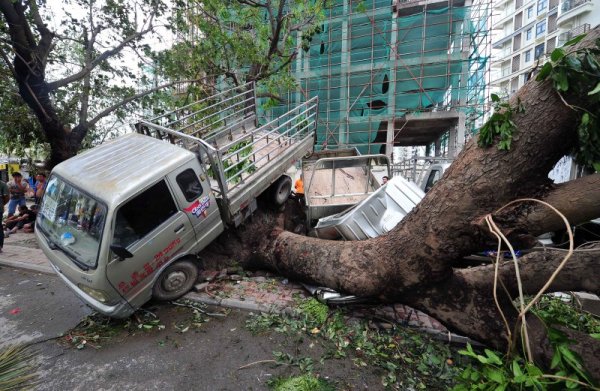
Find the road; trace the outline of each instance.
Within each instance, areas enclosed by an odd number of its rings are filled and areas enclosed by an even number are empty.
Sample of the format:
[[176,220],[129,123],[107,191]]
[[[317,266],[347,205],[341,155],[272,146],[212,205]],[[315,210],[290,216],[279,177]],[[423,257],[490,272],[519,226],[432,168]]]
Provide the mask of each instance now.
[[[81,328],[75,331],[69,331],[90,313],[57,277],[2,267],[0,271],[0,346],[20,342],[32,343],[37,353],[39,366],[39,382],[34,389],[44,390],[265,390],[270,379],[299,373],[296,365],[274,365],[272,352],[279,351],[296,356],[312,357],[315,364],[315,372],[325,374],[342,389],[381,389],[379,375],[367,370],[358,371],[350,359],[318,361],[325,353],[323,347],[302,338],[291,338],[284,334],[272,332],[254,335],[245,327],[249,314],[243,311],[212,308],[207,312],[221,312],[223,316],[201,316],[207,322],[199,322],[191,309],[166,305],[154,306],[149,308],[159,319],[152,324],[153,316],[142,317],[141,321],[113,322],[105,329]],[[70,342],[62,335],[98,335],[97,339],[89,338],[81,350],[81,341]],[[148,329],[137,327],[146,323]]]

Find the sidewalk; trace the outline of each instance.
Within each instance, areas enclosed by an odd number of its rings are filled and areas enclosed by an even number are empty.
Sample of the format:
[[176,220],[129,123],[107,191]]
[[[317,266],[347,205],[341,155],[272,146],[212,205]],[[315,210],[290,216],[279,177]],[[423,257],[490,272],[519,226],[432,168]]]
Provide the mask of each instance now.
[[[311,296],[301,285],[291,282],[284,278],[264,272],[245,272],[238,269],[225,269],[221,270],[206,270],[201,273],[200,280],[193,291],[183,298],[201,303],[258,312],[278,313],[291,312],[297,300]],[[461,337],[448,333],[447,329],[436,320],[419,311],[401,304],[394,305],[365,305],[353,307],[353,317],[367,319],[379,319],[371,322],[374,327],[390,328],[397,324],[418,328],[436,336],[437,338],[461,342]],[[0,266],[18,268],[48,274],[55,274],[43,252],[39,249],[34,234],[28,233],[17,233],[5,238],[3,251],[0,255]]]
[[0,254],[0,265],[5,266],[19,268],[52,275],[55,274],[46,257],[38,247],[37,242],[33,233],[19,233],[12,234],[8,237],[5,237],[3,250]]

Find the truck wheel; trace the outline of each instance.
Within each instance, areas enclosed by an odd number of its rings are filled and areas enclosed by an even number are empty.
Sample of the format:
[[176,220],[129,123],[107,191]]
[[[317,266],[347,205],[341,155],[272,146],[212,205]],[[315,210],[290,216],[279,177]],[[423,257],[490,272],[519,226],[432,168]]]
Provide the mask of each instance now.
[[289,197],[291,193],[292,184],[292,180],[288,175],[283,175],[275,182],[271,186],[271,201],[278,207],[284,205]]
[[183,260],[174,263],[167,267],[160,275],[153,288],[153,297],[158,300],[163,301],[169,301],[174,300],[182,296],[190,290],[196,281],[198,276],[198,270],[196,266],[192,261],[187,260]]

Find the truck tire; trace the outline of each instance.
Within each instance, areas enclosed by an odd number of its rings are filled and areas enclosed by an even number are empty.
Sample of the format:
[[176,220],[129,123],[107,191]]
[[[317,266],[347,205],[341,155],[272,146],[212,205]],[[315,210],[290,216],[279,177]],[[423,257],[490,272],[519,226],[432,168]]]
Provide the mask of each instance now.
[[182,296],[190,290],[197,280],[198,274],[198,268],[191,260],[182,260],[173,263],[166,268],[158,278],[153,288],[153,297],[160,301],[170,301],[175,300]]
[[285,204],[289,197],[291,193],[292,185],[292,180],[288,175],[283,175],[276,181],[271,185],[270,194],[271,201],[275,207],[279,207]]

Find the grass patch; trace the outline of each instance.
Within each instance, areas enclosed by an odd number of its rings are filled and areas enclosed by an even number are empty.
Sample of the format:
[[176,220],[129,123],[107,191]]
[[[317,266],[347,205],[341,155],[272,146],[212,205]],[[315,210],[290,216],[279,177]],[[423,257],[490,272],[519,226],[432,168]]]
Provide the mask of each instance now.
[[281,378],[277,378],[269,382],[269,388],[274,391],[335,391],[335,388],[328,382],[311,374],[306,374],[298,376]]

